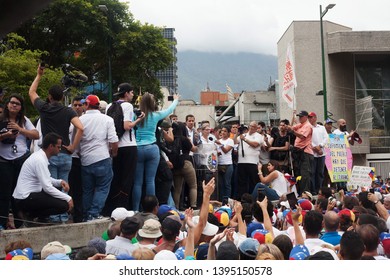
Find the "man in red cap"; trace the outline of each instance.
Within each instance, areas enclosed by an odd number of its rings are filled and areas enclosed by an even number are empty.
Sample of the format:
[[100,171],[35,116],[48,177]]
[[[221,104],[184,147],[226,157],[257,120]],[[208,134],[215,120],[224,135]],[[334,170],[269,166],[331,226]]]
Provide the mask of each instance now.
[[325,145],[328,141],[328,135],[326,131],[325,127],[317,123],[317,116],[313,111],[308,114],[309,121],[313,128],[312,140],[312,144],[314,155],[314,159],[312,167],[311,186],[311,190],[312,194],[316,195],[323,183],[324,179],[325,158],[325,154],[323,149]]
[[101,212],[107,198],[113,176],[112,163],[111,155],[113,157],[117,156],[118,144],[118,140],[113,119],[106,115],[101,113],[99,109],[100,99],[95,95],[89,95],[86,99],[86,113],[79,118],[84,127],[84,133],[80,143],[80,156],[82,168],[83,194],[83,217],[85,221],[88,221],[101,218]]

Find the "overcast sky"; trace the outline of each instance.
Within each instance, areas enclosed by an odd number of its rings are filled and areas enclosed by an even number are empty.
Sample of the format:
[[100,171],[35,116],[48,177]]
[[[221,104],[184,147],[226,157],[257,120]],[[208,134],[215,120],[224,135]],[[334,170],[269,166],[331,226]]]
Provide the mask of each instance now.
[[320,1],[312,0],[127,0],[130,4],[130,10],[136,20],[158,26],[173,27],[178,43],[177,47],[179,51],[192,50],[216,52],[250,52],[277,55],[277,42],[293,20],[319,20],[319,6],[321,3],[324,9],[330,2],[337,5],[325,15],[324,19],[350,27],[355,31],[366,30],[390,30],[390,0],[373,0],[369,1],[353,0]]

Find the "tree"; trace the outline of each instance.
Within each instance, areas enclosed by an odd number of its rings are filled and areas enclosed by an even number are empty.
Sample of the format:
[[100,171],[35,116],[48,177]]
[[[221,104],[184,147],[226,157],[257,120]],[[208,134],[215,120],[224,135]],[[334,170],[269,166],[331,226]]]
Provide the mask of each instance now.
[[[30,86],[36,75],[36,72],[40,58],[45,53],[39,50],[26,50],[22,48],[26,43],[23,37],[13,33],[10,33],[0,45],[1,54],[0,55],[0,85],[6,92],[5,101],[10,94],[15,93],[21,94],[25,98],[26,111],[26,115],[32,117],[37,115],[37,111],[30,102],[28,92]],[[46,98],[49,87],[54,84],[59,83],[63,75],[60,69],[56,68],[50,68],[45,71],[45,74],[41,81],[39,88],[39,94],[41,98]]]
[[100,0],[56,0],[48,8],[26,23],[16,32],[25,37],[29,48],[45,50],[48,54],[46,58],[47,62],[54,67],[58,67],[64,63],[69,63],[83,71],[93,81],[104,82],[108,80],[108,54],[111,49],[112,57],[112,72],[114,89],[120,82],[130,82],[136,88],[155,93],[159,92],[159,83],[152,73],[156,71],[165,69],[173,62],[173,57],[169,48],[170,42],[162,37],[162,29],[151,25],[143,25],[134,19],[128,8],[127,4],[114,0],[108,0],[104,2],[107,8],[106,12],[99,9]]

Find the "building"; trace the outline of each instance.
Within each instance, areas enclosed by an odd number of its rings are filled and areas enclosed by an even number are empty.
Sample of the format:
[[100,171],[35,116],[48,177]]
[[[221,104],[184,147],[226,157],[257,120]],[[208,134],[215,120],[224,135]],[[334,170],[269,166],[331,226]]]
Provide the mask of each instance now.
[[277,112],[276,99],[277,101],[275,90],[263,91],[259,90],[257,91],[246,91],[241,95],[240,99],[235,106],[236,108],[236,116],[239,116],[240,123],[248,125],[252,120],[257,122],[262,121],[267,125],[274,125],[279,118]]
[[172,54],[174,58],[174,60],[172,63],[166,70],[162,71],[158,71],[156,74],[156,78],[160,81],[160,85],[167,88],[168,89],[170,94],[178,93],[177,92],[177,86],[178,88],[177,81],[177,50],[176,46],[177,42],[176,38],[174,37],[174,33],[175,29],[173,28],[164,28],[163,31],[163,37],[173,43],[171,45]]
[[[355,165],[367,165],[374,166],[377,170],[376,174],[388,177],[390,169],[390,31],[354,31],[349,27],[324,20],[323,25],[324,34],[325,66],[327,91],[328,115],[335,120],[342,118],[347,120],[348,130],[355,129],[363,139],[363,143],[352,147]],[[324,119],[324,97],[318,94],[323,88],[322,73],[320,21],[293,21],[278,42],[278,73],[280,82],[284,71],[288,44],[291,45],[297,83],[296,94],[296,109],[317,112],[319,122]],[[278,94],[278,100],[280,117],[291,119],[292,111],[281,97],[280,90]]]

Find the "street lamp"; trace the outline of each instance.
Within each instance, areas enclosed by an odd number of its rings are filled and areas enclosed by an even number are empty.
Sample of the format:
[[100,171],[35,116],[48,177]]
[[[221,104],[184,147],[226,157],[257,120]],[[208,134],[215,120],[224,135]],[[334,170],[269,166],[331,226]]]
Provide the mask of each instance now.
[[332,9],[335,5],[336,4],[330,4],[324,9],[326,10],[322,11],[322,5],[320,5],[320,21],[321,41],[322,61],[322,68],[323,88],[323,93],[324,113],[324,119],[327,119],[328,114],[327,113],[327,98],[326,79],[325,60],[324,40],[323,33],[323,21],[322,19],[328,11],[328,10]]
[[[111,36],[109,33],[108,38],[108,102],[111,103],[112,101],[112,68],[111,64],[112,56],[112,49]],[[111,20],[109,15],[109,11],[106,5],[99,5],[98,8],[106,14],[108,23],[109,29],[111,29]]]

